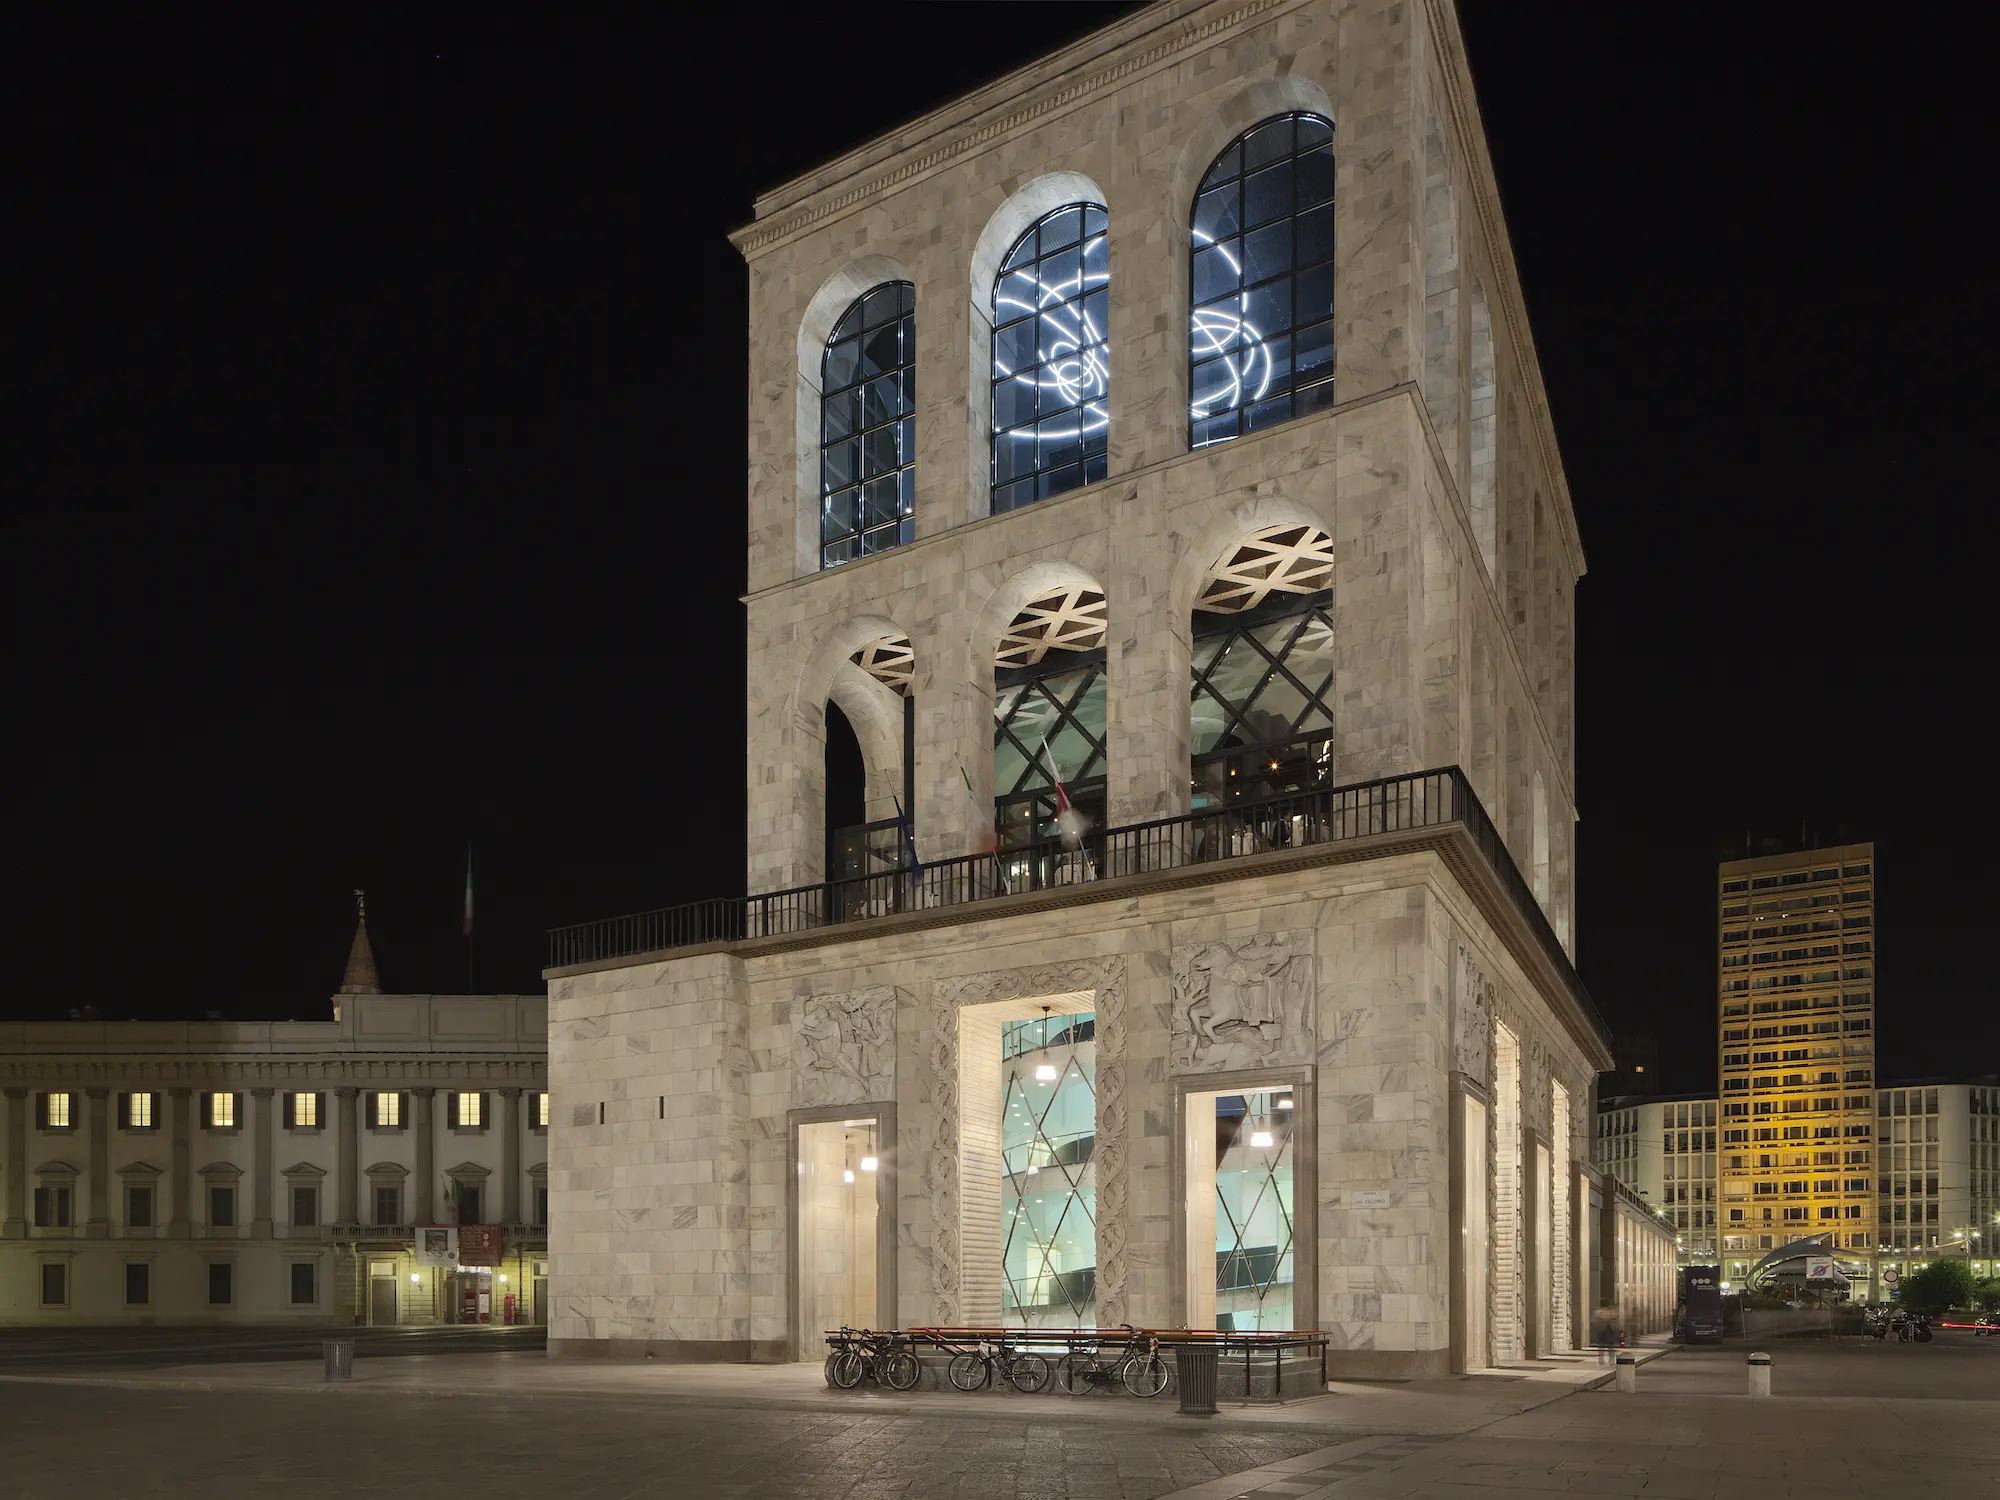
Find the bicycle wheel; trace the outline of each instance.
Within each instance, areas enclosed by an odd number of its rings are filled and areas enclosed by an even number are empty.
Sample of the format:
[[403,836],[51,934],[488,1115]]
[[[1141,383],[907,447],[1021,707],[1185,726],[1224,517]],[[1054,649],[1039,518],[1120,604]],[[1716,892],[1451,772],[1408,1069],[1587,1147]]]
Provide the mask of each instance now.
[[1087,1393],[1092,1387],[1091,1373],[1097,1368],[1093,1355],[1073,1353],[1063,1357],[1056,1366],[1056,1378],[1059,1389],[1067,1394],[1076,1395]]
[[914,1389],[921,1378],[921,1367],[915,1355],[906,1349],[896,1349],[883,1356],[880,1365],[880,1377],[883,1384],[889,1388],[900,1392]]
[[1134,1358],[1127,1363],[1124,1375],[1124,1383],[1133,1396],[1156,1396],[1164,1390],[1168,1382],[1168,1372],[1164,1361],[1156,1352]]
[[865,1363],[862,1355],[850,1349],[840,1351],[829,1357],[829,1378],[835,1387],[841,1389],[852,1389],[859,1385],[865,1370]]
[[844,1351],[836,1348],[830,1350],[825,1357],[824,1364],[824,1375],[826,1382],[829,1386],[836,1386],[835,1370],[838,1363],[843,1357]]
[[1048,1385],[1051,1377],[1051,1369],[1048,1360],[1037,1353],[1027,1352],[1016,1356],[1009,1371],[1009,1378],[1015,1387],[1026,1394],[1037,1394]]
[[948,1378],[953,1387],[964,1392],[972,1392],[982,1389],[990,1379],[991,1372],[988,1362],[982,1355],[970,1353],[956,1355],[950,1362],[947,1370]]

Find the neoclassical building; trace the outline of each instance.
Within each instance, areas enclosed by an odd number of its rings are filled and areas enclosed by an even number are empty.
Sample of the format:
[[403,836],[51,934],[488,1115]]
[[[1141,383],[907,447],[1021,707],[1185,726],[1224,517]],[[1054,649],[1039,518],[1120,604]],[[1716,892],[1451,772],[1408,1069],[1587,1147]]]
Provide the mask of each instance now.
[[1395,1376],[1481,1367],[1563,1348],[1575,1338],[1594,1254],[1588,1159],[1594,1074],[1612,1065],[1606,1032],[1574,972],[1573,592],[1584,563],[1453,10],[1442,0],[1166,0],[766,194],[736,238],[751,284],[747,768],[750,895],[555,932],[550,977],[551,1352],[767,1360],[815,1357],[828,1326],[974,1324],[1326,1328],[1338,1374]]

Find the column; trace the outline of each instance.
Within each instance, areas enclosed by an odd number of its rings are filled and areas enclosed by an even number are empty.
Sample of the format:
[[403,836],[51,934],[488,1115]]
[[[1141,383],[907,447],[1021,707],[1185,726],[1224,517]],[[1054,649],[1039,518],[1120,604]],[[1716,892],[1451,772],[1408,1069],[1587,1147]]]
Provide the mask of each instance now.
[[273,1238],[273,1199],[274,1153],[276,1149],[272,1087],[251,1089],[253,1128],[253,1216],[250,1235],[254,1239]]
[[82,1229],[85,1238],[108,1238],[110,1231],[108,1208],[109,1201],[108,1158],[110,1090],[100,1087],[83,1090],[88,1102],[88,1139],[87,1150],[88,1212]]
[[436,1223],[435,1195],[438,1175],[435,1166],[435,1129],[434,1110],[435,1090],[427,1085],[410,1089],[413,1111],[412,1128],[414,1132],[415,1160],[412,1201],[410,1209],[413,1224]]
[[5,1219],[0,1221],[0,1238],[14,1239],[27,1237],[26,1184],[27,1088],[10,1087],[4,1090],[6,1159],[0,1178],[5,1188]]
[[522,1223],[521,1203],[522,1091],[521,1087],[506,1087],[499,1090],[504,1102],[503,1117],[504,1132],[503,1147],[503,1190],[501,1222],[510,1225]]
[[171,1201],[167,1232],[167,1238],[185,1239],[190,1237],[192,1111],[194,1107],[193,1090],[183,1087],[168,1090],[171,1125],[170,1167],[171,1181]]
[[357,1202],[358,1188],[358,1115],[357,1111],[358,1089],[350,1086],[334,1090],[337,1100],[337,1150],[335,1223],[352,1225],[358,1222]]

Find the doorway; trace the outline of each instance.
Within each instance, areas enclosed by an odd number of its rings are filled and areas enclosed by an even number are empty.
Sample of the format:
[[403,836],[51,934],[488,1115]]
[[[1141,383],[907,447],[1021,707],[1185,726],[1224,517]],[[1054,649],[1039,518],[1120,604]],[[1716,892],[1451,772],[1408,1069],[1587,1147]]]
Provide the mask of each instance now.
[[399,1284],[396,1264],[392,1261],[370,1261],[369,1266],[369,1288],[368,1321],[371,1326],[396,1326],[399,1321]]
[[1304,1250],[1311,1225],[1300,1225],[1294,1208],[1310,1171],[1308,1091],[1302,1077],[1243,1074],[1202,1079],[1209,1087],[1187,1090],[1179,1099],[1184,1325],[1228,1331],[1284,1331],[1312,1325],[1310,1276],[1302,1297],[1297,1267],[1312,1262]]
[[531,1284],[533,1307],[533,1322],[537,1325],[546,1326],[549,1320],[548,1299],[548,1262],[535,1260]]
[[825,1332],[842,1326],[871,1327],[881,1322],[880,1250],[882,1144],[875,1117],[798,1123],[795,1149],[796,1304],[795,1346],[800,1360],[818,1360],[826,1352]]

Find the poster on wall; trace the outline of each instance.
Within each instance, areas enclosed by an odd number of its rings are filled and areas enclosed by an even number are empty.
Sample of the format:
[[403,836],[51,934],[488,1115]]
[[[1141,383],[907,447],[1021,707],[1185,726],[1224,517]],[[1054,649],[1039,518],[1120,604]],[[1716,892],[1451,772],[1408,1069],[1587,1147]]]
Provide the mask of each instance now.
[[500,1264],[502,1243],[501,1225],[496,1224],[460,1225],[457,1231],[457,1264],[468,1267],[492,1267]]
[[448,1269],[458,1264],[458,1228],[445,1226],[417,1226],[413,1258],[418,1265]]

